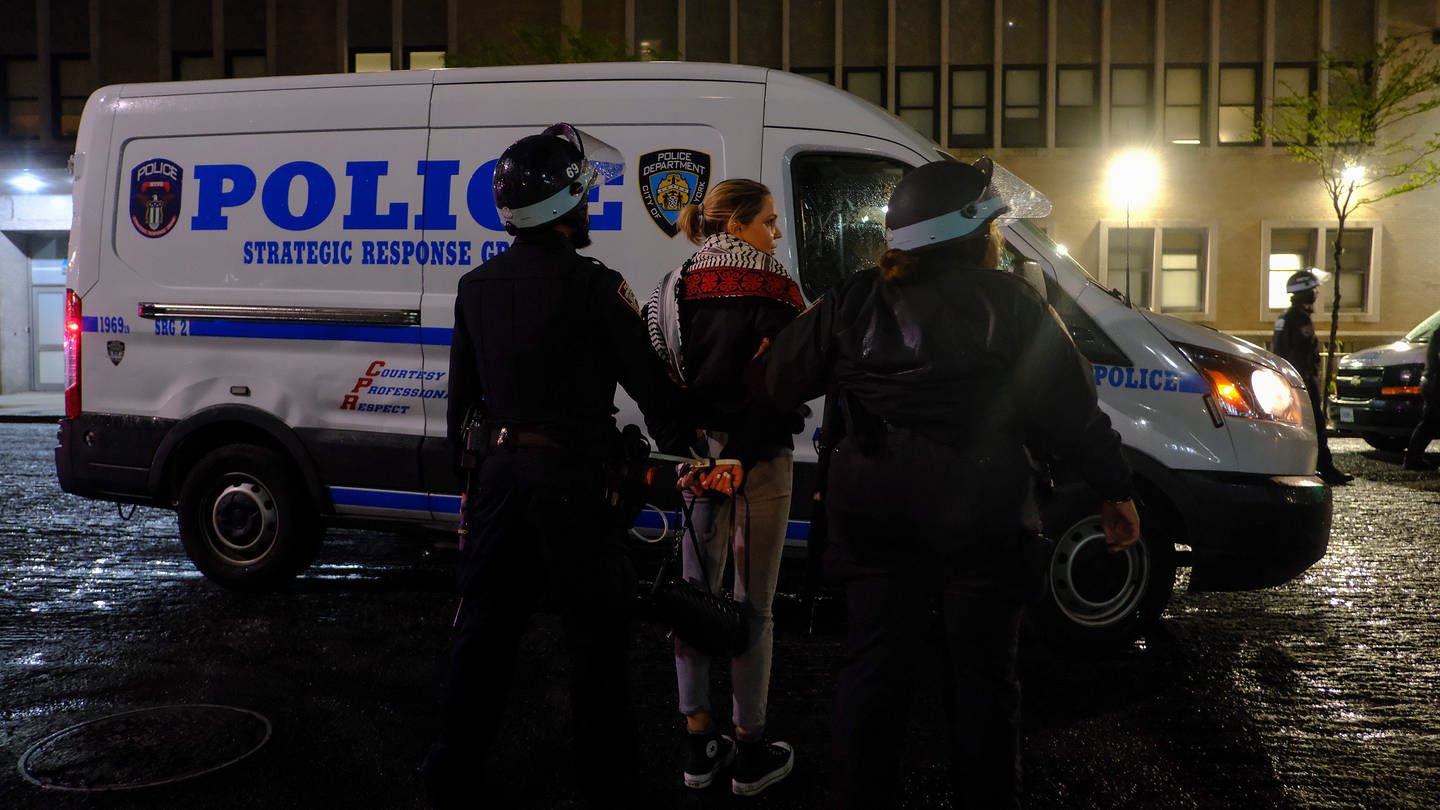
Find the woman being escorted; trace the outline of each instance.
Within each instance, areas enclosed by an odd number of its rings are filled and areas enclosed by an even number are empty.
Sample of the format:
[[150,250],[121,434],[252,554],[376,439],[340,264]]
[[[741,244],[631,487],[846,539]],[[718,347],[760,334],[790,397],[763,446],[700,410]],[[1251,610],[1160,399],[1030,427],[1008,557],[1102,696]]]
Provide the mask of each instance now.
[[848,626],[835,710],[833,807],[872,810],[894,804],[915,669],[933,655],[942,665],[955,807],[1008,808],[1020,805],[1018,634],[1024,601],[1042,577],[1026,564],[1025,544],[1040,529],[1030,451],[1042,450],[1075,462],[1099,498],[1106,541],[1114,551],[1137,542],[1139,523],[1119,437],[1099,407],[1090,368],[1045,300],[1021,278],[995,270],[1003,244],[993,223],[1008,207],[991,187],[993,164],[983,158],[973,166],[949,160],[920,166],[899,182],[885,214],[889,249],[877,267],[855,274],[787,327],[752,371],[752,384],[778,408],[792,407],[825,392],[839,399],[837,424],[828,424],[830,453],[826,500],[831,545],[825,566],[846,588]]
[[793,446],[790,434],[804,426],[795,406],[783,411],[747,402],[743,378],[745,369],[765,341],[794,319],[803,307],[800,290],[773,254],[779,237],[775,203],[766,185],[751,180],[733,179],[718,183],[705,194],[701,205],[687,205],[678,216],[681,230],[701,248],[653,294],[646,308],[653,341],[691,390],[712,458],[738,460],[739,468],[722,466],[685,493],[704,566],[688,537],[682,540],[684,576],[718,590],[729,552],[734,552],[736,597],[753,607],[750,647],[731,661],[732,717],[738,741],[717,730],[710,701],[710,658],[676,637],[674,645],[680,708],[686,720],[688,750],[683,782],[690,788],[706,788],[732,760],[732,792],[752,796],[789,775],[794,761],[790,744],[764,740],[773,639],[772,606],[790,508]]

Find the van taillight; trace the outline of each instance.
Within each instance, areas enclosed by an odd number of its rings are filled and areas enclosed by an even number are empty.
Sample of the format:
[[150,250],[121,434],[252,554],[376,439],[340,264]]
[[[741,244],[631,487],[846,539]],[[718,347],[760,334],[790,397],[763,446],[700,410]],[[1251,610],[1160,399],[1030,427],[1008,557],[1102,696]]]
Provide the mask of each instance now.
[[66,384],[64,395],[65,415],[67,419],[77,418],[81,412],[80,382],[81,370],[80,358],[82,327],[81,300],[73,290],[67,289],[66,296],[64,330],[64,345]]

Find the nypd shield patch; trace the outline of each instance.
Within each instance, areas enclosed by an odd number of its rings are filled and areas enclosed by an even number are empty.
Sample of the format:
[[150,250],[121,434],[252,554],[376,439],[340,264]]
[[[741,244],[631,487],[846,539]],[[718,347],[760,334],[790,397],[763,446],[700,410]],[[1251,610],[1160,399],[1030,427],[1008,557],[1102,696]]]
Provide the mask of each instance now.
[[183,170],[174,162],[161,158],[154,158],[137,165],[132,171],[130,194],[130,211],[132,224],[140,234],[149,238],[162,237],[170,231],[179,219]]
[[678,219],[680,211],[685,205],[702,201],[709,184],[711,160],[709,154],[687,149],[669,149],[645,153],[640,157],[638,176],[642,200],[651,220],[672,239],[679,232]]

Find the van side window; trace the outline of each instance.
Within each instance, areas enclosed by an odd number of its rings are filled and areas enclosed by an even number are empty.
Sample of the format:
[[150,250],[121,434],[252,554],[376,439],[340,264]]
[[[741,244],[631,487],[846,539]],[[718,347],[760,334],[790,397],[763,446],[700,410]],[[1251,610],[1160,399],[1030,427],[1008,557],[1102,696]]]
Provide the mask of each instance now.
[[893,189],[910,167],[893,160],[865,155],[810,152],[792,159],[791,167],[796,214],[797,273],[800,285],[807,299],[812,301],[849,276],[876,264],[886,247],[884,236],[884,210]]

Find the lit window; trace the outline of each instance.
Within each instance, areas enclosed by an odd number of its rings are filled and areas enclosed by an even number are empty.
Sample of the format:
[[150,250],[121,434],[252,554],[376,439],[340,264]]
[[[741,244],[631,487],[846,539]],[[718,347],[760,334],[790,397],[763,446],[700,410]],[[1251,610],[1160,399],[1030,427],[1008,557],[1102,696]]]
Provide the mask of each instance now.
[[1274,70],[1273,83],[1274,114],[1276,128],[1283,132],[1304,132],[1303,124],[1304,108],[1296,106],[1297,100],[1306,98],[1314,89],[1314,72],[1310,66],[1287,66],[1277,65]]
[[936,71],[932,69],[900,69],[897,76],[898,84],[897,115],[927,137],[933,140],[938,137],[936,113],[938,102]]
[[1204,94],[1204,80],[1202,69],[1197,67],[1166,68],[1164,137],[1166,141],[1175,144],[1197,145],[1202,143],[1204,124],[1203,108]]
[[1203,319],[1212,318],[1209,290],[1214,271],[1209,243],[1210,231],[1209,227],[1177,224],[1134,226],[1128,229],[1122,224],[1101,226],[1105,241],[1104,258],[1104,277],[1108,286],[1128,294],[1134,305],[1158,311]]
[[352,70],[357,73],[368,72],[381,72],[391,70],[391,57],[388,51],[357,52],[352,54]]
[[1096,85],[1096,70],[1092,67],[1060,67],[1057,72],[1056,127],[1056,146],[1088,146],[1098,144],[1098,97]]
[[877,106],[884,107],[885,101],[884,72],[877,68],[847,69],[844,74],[845,89],[855,95]]
[[1218,138],[1220,143],[1254,143],[1256,139],[1255,127],[1258,110],[1257,78],[1259,71],[1255,66],[1227,66],[1220,69]]
[[1004,72],[1004,118],[1002,124],[1002,140],[1005,147],[1045,146],[1043,71],[1037,67],[1019,68],[1007,68]]
[[424,69],[437,69],[445,67],[445,52],[441,50],[412,50],[406,52],[407,69],[417,70]]
[[1110,126],[1110,138],[1113,143],[1149,143],[1151,126],[1151,113],[1150,70],[1146,67],[1113,67],[1111,73]]
[[[1321,267],[1332,276],[1318,289],[1316,317],[1328,316],[1335,284],[1333,248],[1336,231],[1334,227],[1319,223],[1297,226],[1267,227],[1268,257],[1266,269],[1266,309],[1273,311],[1290,307],[1289,295],[1285,290],[1286,279],[1298,270],[1310,267]],[[1341,296],[1341,313],[1362,316],[1368,320],[1378,315],[1371,292],[1377,282],[1378,227],[1374,225],[1347,223],[1343,244],[1342,267],[1338,280]]]
[[990,124],[990,102],[991,84],[989,68],[956,68],[951,73],[950,147],[989,147],[992,142]]

